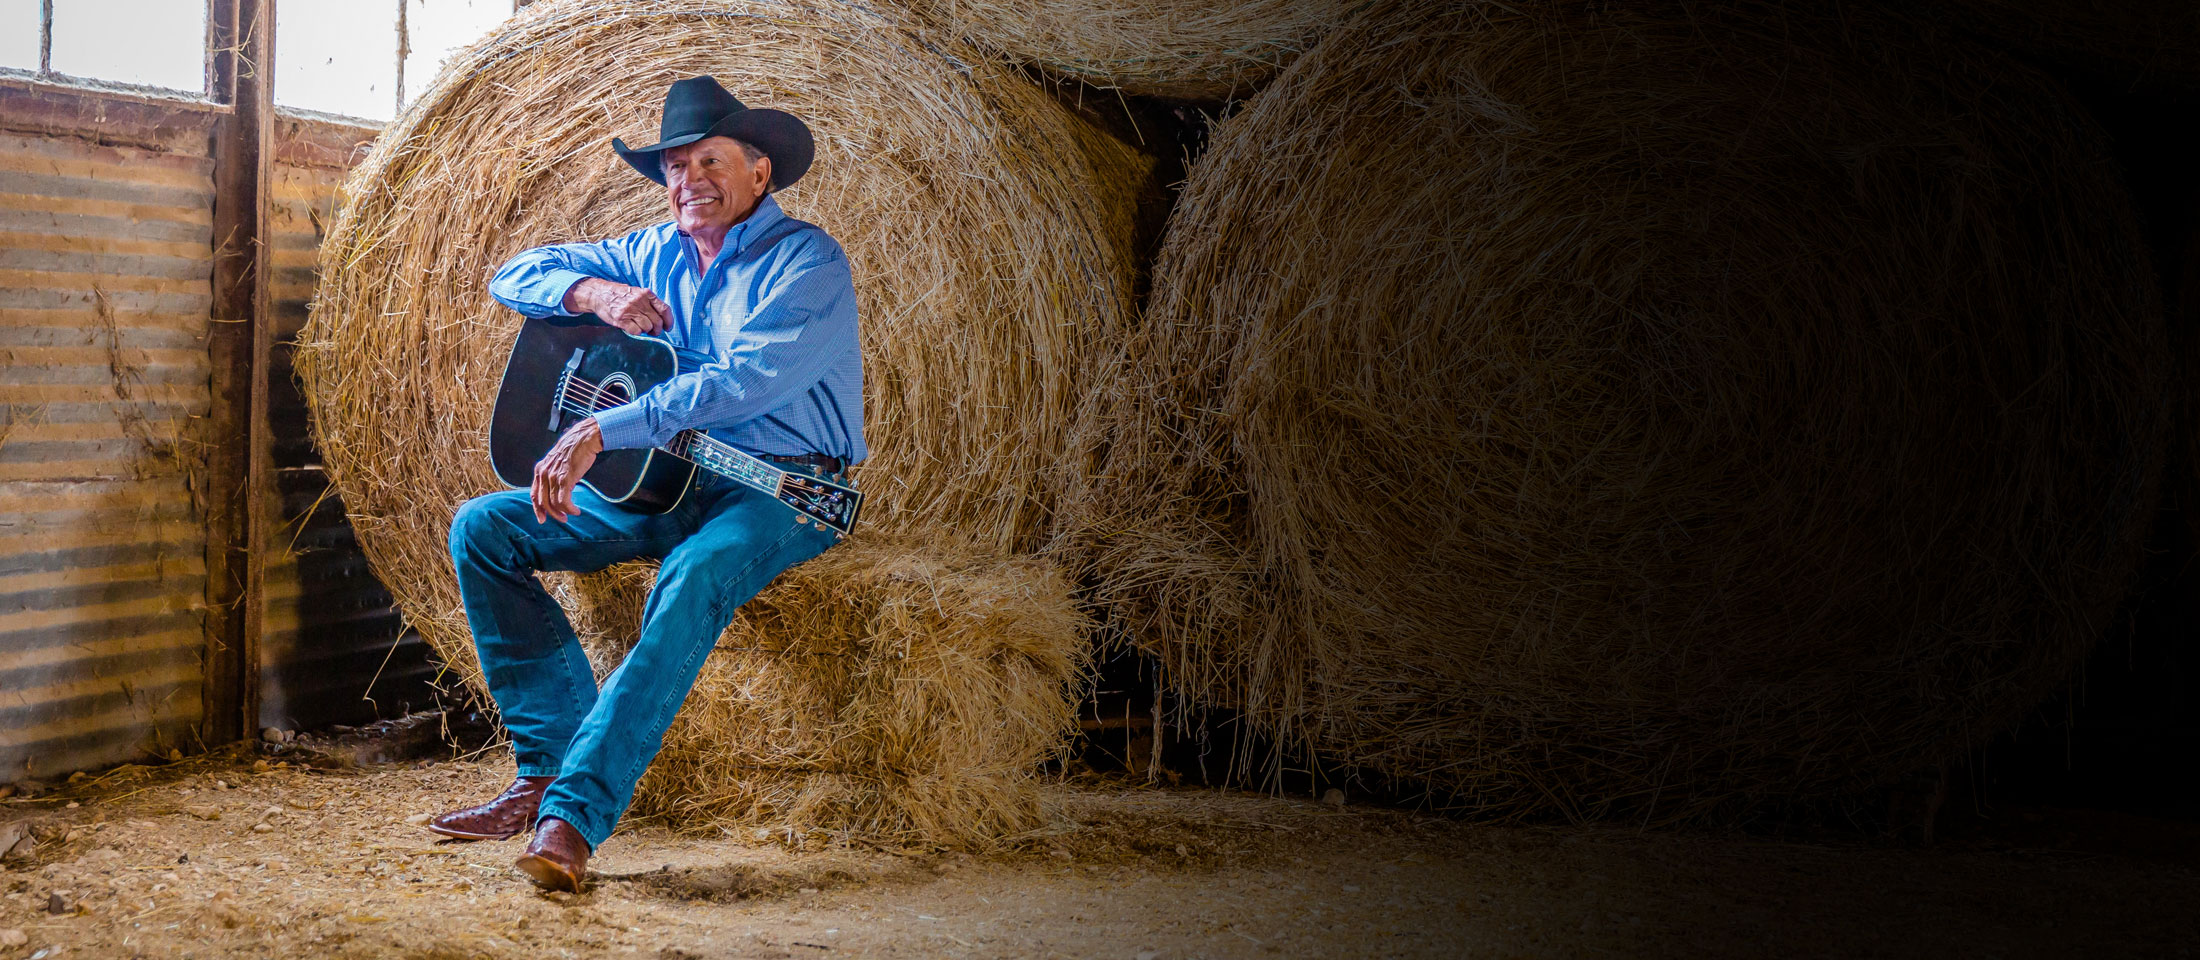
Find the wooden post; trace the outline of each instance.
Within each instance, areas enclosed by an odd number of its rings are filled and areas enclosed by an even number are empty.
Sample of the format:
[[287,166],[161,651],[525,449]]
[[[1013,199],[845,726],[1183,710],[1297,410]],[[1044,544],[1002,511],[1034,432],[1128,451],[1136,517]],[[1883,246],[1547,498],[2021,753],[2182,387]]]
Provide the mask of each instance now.
[[53,12],[53,0],[42,0],[40,11],[40,52],[38,74],[42,79],[51,76],[51,51]]
[[1155,666],[1153,685],[1153,701],[1151,707],[1151,728],[1152,750],[1147,769],[1147,779],[1150,784],[1158,782],[1162,774],[1162,756],[1165,734],[1163,704],[1164,689],[1161,678],[1161,668],[1158,662]]
[[214,125],[213,294],[209,340],[212,403],[208,418],[206,473],[207,569],[202,738],[209,747],[253,735],[257,727],[260,634],[263,620],[264,564],[261,546],[268,542],[267,496],[271,462],[266,375],[273,350],[269,255],[264,242],[271,148],[274,0],[211,0],[209,7],[209,92],[229,109]]

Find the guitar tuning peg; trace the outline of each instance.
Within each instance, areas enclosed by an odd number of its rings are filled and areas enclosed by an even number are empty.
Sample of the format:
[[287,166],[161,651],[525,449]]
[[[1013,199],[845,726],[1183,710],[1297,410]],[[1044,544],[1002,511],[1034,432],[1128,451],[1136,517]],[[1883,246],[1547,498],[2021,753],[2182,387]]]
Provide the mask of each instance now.
[[827,532],[831,529],[822,522],[816,522],[812,525],[820,532]]

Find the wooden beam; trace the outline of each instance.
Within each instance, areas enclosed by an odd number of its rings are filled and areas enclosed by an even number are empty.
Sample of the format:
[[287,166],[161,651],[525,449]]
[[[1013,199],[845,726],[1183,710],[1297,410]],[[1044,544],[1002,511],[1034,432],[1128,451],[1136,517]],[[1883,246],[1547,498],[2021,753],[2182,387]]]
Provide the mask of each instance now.
[[206,147],[209,127],[214,117],[230,112],[225,105],[139,94],[75,88],[24,78],[0,78],[0,130],[44,136],[72,137],[99,144],[137,147],[164,152],[196,152]]
[[273,163],[277,167],[302,167],[349,171],[371,146],[382,130],[378,127],[298,116],[277,116]]
[[214,124],[213,293],[209,339],[212,399],[206,440],[207,603],[202,736],[209,746],[249,737],[257,728],[259,647],[264,612],[264,544],[269,542],[268,490],[271,467],[267,381],[273,346],[269,253],[263,239],[267,215],[271,151],[274,0],[211,0],[209,5],[210,93],[231,109]]

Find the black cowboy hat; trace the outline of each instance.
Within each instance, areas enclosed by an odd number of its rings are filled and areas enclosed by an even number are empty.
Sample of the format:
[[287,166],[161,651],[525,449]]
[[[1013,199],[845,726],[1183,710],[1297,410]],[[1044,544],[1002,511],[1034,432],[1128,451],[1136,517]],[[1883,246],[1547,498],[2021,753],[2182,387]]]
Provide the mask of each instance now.
[[769,108],[748,108],[709,75],[686,78],[673,83],[666,93],[660,129],[660,142],[647,147],[629,149],[618,137],[613,140],[613,149],[635,169],[661,185],[666,183],[660,160],[661,151],[715,136],[731,137],[759,148],[771,159],[772,189],[779,190],[791,185],[808,170],[814,157],[814,142],[808,127],[794,115]]

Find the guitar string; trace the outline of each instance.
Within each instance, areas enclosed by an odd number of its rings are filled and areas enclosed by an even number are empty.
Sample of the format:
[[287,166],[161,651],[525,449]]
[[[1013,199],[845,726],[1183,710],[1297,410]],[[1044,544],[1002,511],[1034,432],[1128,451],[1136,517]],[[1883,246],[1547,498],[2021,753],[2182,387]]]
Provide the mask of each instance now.
[[[616,399],[618,403],[628,402],[631,398],[621,398],[619,394],[614,394],[608,385],[575,377],[566,378],[565,394],[569,398],[576,398],[590,402],[598,402],[608,398]],[[576,392],[575,387],[585,388],[586,394]]]
[[[570,413],[591,414],[611,407],[597,405],[608,399],[617,400],[611,406],[626,402],[605,385],[575,377],[567,377],[559,407]],[[695,436],[683,436],[677,439],[687,441],[681,445],[684,449],[667,451],[693,461],[698,450],[711,459],[722,459],[712,447],[698,444]],[[702,436],[716,445],[721,442]]]
[[[576,377],[567,377],[562,400],[575,400],[591,406],[584,408],[563,404],[563,409],[577,413],[594,413],[625,403],[628,399],[612,392],[608,386]],[[688,438],[687,446],[692,449],[700,446],[695,438]],[[698,433],[697,437],[715,444],[723,443]],[[607,399],[618,401],[608,406],[594,406],[602,403]],[[701,449],[711,450],[706,446]]]
[[[591,414],[612,408],[630,400],[612,392],[608,386],[568,375],[563,388],[563,395],[560,400],[561,409],[574,413]],[[679,456],[688,457],[697,446],[692,437],[683,436],[675,438],[683,449],[670,451]],[[588,406],[578,407],[569,402],[577,400]],[[607,399],[617,401],[608,405],[603,405]],[[577,392],[576,387],[584,388]]]
[[[604,406],[594,406],[608,398],[618,400],[613,406],[626,402],[603,385],[571,376],[567,381],[560,407],[568,412],[590,414],[611,408]],[[695,437],[687,437],[685,446],[691,450],[699,448],[711,453],[717,453],[709,447],[698,444]],[[567,402],[573,400],[592,405],[587,407],[577,406]],[[702,440],[709,440],[714,444],[723,443],[703,435]],[[585,392],[575,391],[576,387],[584,388]]]
[[[610,391],[607,386],[575,377],[568,377],[561,402],[562,408],[570,412],[592,414],[629,401]],[[699,445],[694,437],[684,437],[684,446],[689,450],[700,448],[710,452],[710,448]],[[576,400],[591,406],[587,408],[577,407],[563,402]],[[607,399],[618,401],[607,406],[599,406]],[[681,456],[686,454],[681,451],[674,451]],[[577,392],[576,387],[583,388]]]
[[[804,500],[799,504],[787,504],[822,520],[837,520],[840,513],[840,506],[814,500]],[[697,457],[693,452],[694,446],[689,444],[689,450],[684,454],[680,451],[671,451],[672,455],[690,462],[697,462]],[[562,403],[563,410],[567,410],[573,414],[585,414],[587,407],[577,407],[571,403]],[[708,447],[704,447],[704,458],[715,458]],[[825,511],[825,515],[817,515],[811,511]],[[796,491],[801,491],[801,487],[796,487]],[[810,493],[809,490],[802,493]]]
[[[788,503],[822,520],[836,520],[842,508],[838,505],[812,500],[805,498],[800,504]],[[693,451],[696,449],[691,442],[687,445],[690,452],[669,451],[694,463],[699,459]],[[561,403],[562,409],[575,413],[589,413],[589,409],[569,403]],[[715,453],[706,448],[701,448],[705,459],[716,459]],[[826,512],[825,516],[818,516],[813,510]],[[810,492],[804,491],[798,485],[797,490],[804,493]]]
[[[619,395],[615,394],[605,385],[576,378],[569,378],[564,389],[566,398],[578,398],[586,401],[597,402],[609,398],[617,399]],[[577,394],[575,387],[586,388],[587,394]],[[621,399],[620,403],[628,401]]]

